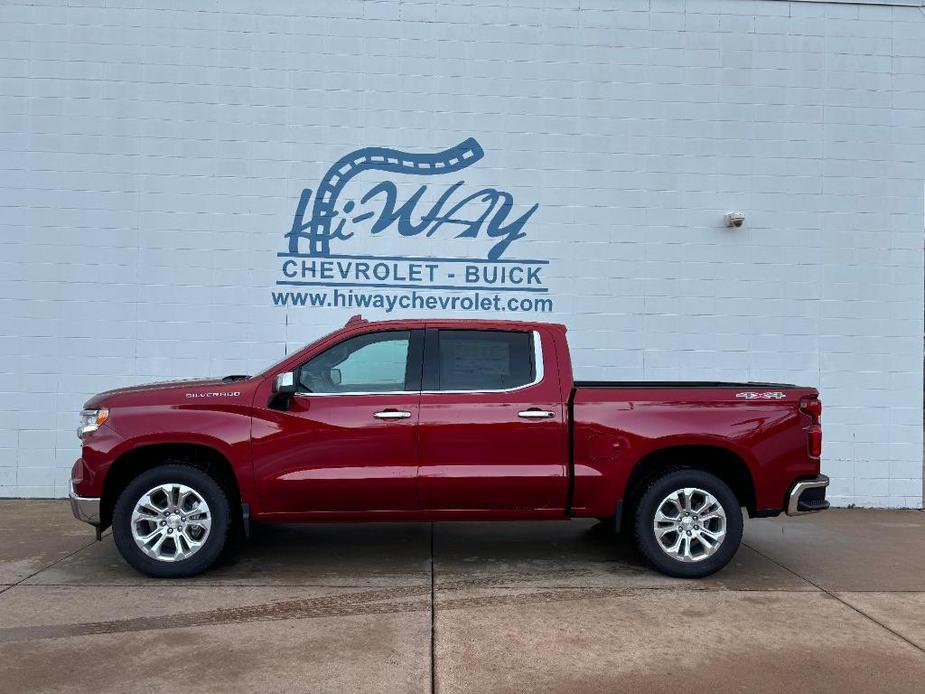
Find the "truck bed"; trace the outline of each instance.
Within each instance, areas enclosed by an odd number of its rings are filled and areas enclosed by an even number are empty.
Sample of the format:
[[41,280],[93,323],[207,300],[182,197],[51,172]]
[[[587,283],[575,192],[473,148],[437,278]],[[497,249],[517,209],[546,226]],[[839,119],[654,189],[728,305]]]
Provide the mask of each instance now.
[[578,516],[606,511],[607,499],[620,498],[632,484],[630,474],[649,454],[668,449],[683,449],[683,458],[721,465],[737,459],[748,467],[748,477],[756,492],[752,506],[756,511],[781,510],[787,490],[798,475],[809,477],[818,474],[818,460],[807,457],[809,416],[801,411],[801,401],[818,395],[815,388],[764,382],[676,381],[576,381],[568,402],[573,441],[573,480],[572,513]]

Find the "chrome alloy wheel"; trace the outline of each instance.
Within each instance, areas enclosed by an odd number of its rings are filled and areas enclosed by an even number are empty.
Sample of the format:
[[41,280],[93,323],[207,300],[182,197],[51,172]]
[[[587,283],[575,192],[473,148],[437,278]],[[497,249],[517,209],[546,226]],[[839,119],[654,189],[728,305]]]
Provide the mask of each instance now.
[[135,505],[131,519],[132,537],[139,548],[148,556],[158,561],[174,562],[186,559],[197,553],[204,545],[210,533],[212,518],[208,504],[196,490],[179,483],[165,483],[151,489],[141,496]]
[[655,536],[660,549],[673,559],[686,563],[702,561],[713,555],[724,541],[726,534],[726,513],[719,501],[710,493],[698,488],[686,487],[669,494],[657,505],[653,525]]

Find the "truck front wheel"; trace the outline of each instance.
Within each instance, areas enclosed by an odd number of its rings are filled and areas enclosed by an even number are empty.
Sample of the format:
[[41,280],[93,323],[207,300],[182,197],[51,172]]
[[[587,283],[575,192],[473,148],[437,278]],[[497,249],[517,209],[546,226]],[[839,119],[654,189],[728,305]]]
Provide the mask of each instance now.
[[721,569],[731,560],[741,543],[743,520],[740,504],[730,487],[715,475],[697,469],[679,469],[654,479],[644,491],[636,508],[634,532],[638,548],[645,557],[656,569],[670,576],[685,578],[697,578],[707,576]]
[[185,464],[167,463],[147,471],[132,480],[118,497],[113,513],[113,536],[117,547],[126,561],[137,570],[154,577],[186,577],[200,573],[212,565],[219,556],[227,540],[230,526],[230,507],[226,494],[216,480],[202,470]]

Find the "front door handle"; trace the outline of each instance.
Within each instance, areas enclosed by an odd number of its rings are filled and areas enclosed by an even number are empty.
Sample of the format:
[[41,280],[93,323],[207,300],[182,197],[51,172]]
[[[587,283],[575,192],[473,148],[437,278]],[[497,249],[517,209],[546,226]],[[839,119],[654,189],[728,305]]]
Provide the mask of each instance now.
[[527,419],[543,419],[550,418],[555,416],[555,412],[543,410],[536,408],[529,409],[518,412],[518,416]]
[[373,417],[380,419],[387,420],[392,419],[403,419],[412,417],[411,412],[396,410],[384,410],[374,413]]

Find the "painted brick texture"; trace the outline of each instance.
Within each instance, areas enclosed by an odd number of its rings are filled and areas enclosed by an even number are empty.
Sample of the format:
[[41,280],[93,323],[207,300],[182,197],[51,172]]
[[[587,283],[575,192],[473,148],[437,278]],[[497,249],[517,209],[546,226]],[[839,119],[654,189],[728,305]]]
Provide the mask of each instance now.
[[[330,164],[348,152],[373,145],[430,153],[476,137],[486,158],[458,179],[511,192],[520,211],[539,203],[515,248],[520,257],[549,259],[544,277],[554,309],[526,316],[568,323],[578,377],[600,379],[771,380],[818,386],[826,406],[824,471],[833,478],[829,496],[836,505],[922,506],[923,184],[925,180],[925,12],[914,6],[756,0],[559,0],[263,2],[240,0],[192,4],[175,0],[120,0],[38,4],[9,1],[0,8],[0,496],[64,496],[78,447],[75,415],[89,395],[107,388],[166,378],[252,373],[358,311],[274,306],[270,297],[300,191],[315,186]],[[355,237],[354,252],[465,253],[450,240],[397,238]],[[742,230],[726,230],[722,216],[733,209],[748,215]],[[432,316],[435,312],[408,310],[402,316]]]

